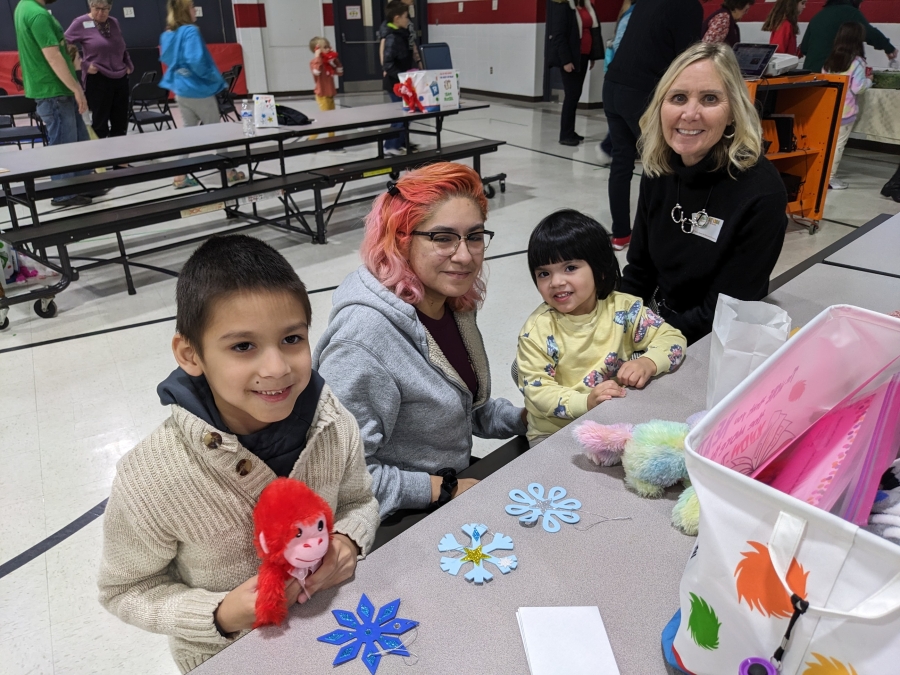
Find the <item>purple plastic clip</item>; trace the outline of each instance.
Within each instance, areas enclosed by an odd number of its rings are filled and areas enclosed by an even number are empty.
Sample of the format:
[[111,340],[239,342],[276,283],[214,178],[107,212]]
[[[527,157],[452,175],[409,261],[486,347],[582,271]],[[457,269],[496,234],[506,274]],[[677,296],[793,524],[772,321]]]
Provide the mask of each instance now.
[[744,660],[740,665],[738,675],[778,675],[778,672],[774,665],[767,659],[757,657],[753,657]]

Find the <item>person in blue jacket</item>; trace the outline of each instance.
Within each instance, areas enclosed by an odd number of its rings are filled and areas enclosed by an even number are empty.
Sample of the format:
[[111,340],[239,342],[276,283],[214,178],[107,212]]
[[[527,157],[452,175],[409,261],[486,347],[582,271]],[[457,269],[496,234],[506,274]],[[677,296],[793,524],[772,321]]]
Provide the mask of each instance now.
[[[167,29],[160,37],[161,61],[168,67],[159,85],[173,92],[182,115],[183,126],[188,127],[203,124],[213,124],[221,121],[216,95],[227,86],[212,57],[196,24],[196,15],[193,0],[167,0]],[[197,186],[197,181],[187,176],[176,176],[174,183],[176,189]],[[233,183],[245,179],[244,174],[231,169],[228,174],[228,182]]]

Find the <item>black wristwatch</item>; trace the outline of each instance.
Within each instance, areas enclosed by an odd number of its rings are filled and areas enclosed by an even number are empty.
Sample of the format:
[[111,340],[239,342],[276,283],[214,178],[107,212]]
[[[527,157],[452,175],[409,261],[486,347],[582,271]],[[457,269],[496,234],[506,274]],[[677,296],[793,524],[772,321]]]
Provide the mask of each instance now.
[[440,495],[435,503],[439,506],[445,504],[451,500],[454,491],[457,487],[458,481],[454,468],[442,468],[435,473],[442,478],[442,483],[440,489]]

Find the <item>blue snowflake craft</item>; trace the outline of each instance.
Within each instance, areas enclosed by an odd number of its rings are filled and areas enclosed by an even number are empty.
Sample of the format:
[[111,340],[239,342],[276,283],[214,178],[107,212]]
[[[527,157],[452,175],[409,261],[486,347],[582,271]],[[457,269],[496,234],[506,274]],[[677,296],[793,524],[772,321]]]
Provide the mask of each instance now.
[[355,659],[362,648],[362,660],[372,675],[375,675],[382,656],[387,652],[401,656],[411,656],[398,636],[417,626],[418,622],[397,617],[401,600],[397,599],[383,606],[376,612],[374,606],[364,593],[357,607],[358,618],[351,610],[332,610],[338,624],[351,630],[338,629],[328,634],[318,637],[318,641],[336,645],[342,645],[332,665],[336,666]]
[[515,555],[510,555],[499,557],[491,554],[496,550],[513,550],[513,543],[511,538],[500,533],[495,533],[490,544],[484,544],[482,537],[488,530],[487,525],[474,523],[464,525],[460,528],[470,537],[470,545],[466,546],[459,543],[452,533],[445,534],[438,547],[440,552],[457,551],[464,553],[463,557],[455,558],[443,556],[440,563],[442,570],[454,576],[458,574],[463,565],[468,562],[473,563],[473,568],[465,574],[465,578],[478,584],[491,580],[493,576],[483,564],[490,561],[502,574],[506,574],[517,567],[517,559]]
[[559,520],[571,524],[579,522],[581,516],[573,511],[580,509],[582,505],[580,501],[574,498],[564,499],[567,493],[565,489],[557,486],[550,489],[546,497],[544,495],[544,487],[538,483],[532,483],[527,486],[529,494],[519,489],[510,490],[509,497],[517,504],[510,504],[506,506],[506,511],[509,515],[518,516],[521,524],[526,525],[533,525],[541,517],[543,529],[551,533],[558,532],[561,528]]

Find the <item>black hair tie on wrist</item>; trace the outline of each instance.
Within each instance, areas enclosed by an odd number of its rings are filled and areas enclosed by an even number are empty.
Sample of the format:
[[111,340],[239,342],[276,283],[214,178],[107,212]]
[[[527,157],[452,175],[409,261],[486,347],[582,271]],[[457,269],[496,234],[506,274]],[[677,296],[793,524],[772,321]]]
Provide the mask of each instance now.
[[453,495],[453,491],[457,488],[458,482],[456,471],[452,468],[447,467],[438,470],[435,475],[440,476],[442,480],[439,497],[435,503],[438,507],[449,502]]

